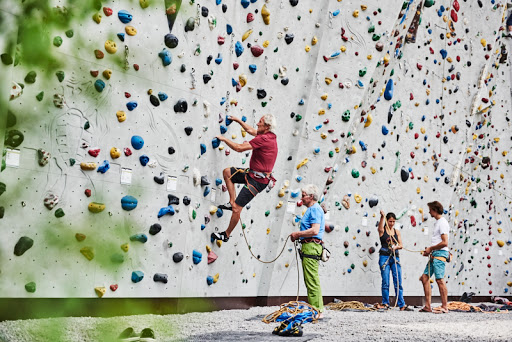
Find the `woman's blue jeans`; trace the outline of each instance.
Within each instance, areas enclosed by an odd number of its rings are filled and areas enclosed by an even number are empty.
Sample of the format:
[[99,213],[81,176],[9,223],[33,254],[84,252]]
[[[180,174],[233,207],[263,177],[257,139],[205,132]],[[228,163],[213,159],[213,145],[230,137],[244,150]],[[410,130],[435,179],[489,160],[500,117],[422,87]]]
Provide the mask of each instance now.
[[389,296],[390,274],[390,270],[391,270],[395,292],[395,296],[398,291],[398,307],[405,307],[405,302],[403,296],[402,278],[401,273],[401,268],[400,261],[398,257],[388,256],[381,255],[379,259],[379,267],[381,272],[382,280],[381,290],[382,292],[382,303],[389,305]]

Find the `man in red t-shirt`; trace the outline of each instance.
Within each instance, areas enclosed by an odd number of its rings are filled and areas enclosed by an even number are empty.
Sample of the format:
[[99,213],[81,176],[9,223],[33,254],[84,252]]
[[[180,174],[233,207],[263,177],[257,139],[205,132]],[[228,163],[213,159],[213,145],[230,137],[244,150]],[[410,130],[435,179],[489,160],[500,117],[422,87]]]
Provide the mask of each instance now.
[[[232,210],[232,214],[228,228],[225,232],[217,233],[212,233],[212,239],[218,240],[227,241],[240,218],[240,214],[243,208],[260,192],[267,187],[277,156],[278,150],[275,132],[276,126],[276,121],[273,115],[267,114],[262,116],[257,124],[257,128],[252,127],[237,117],[229,116],[229,119],[240,124],[245,131],[251,135],[256,136],[250,142],[245,141],[241,144],[236,143],[229,139],[221,135],[217,136],[219,140],[224,142],[233,150],[237,152],[241,152],[253,150],[249,165],[249,169],[231,167],[223,170],[223,175],[230,198],[229,202],[218,207],[224,210]],[[245,184],[235,200],[235,183]]]

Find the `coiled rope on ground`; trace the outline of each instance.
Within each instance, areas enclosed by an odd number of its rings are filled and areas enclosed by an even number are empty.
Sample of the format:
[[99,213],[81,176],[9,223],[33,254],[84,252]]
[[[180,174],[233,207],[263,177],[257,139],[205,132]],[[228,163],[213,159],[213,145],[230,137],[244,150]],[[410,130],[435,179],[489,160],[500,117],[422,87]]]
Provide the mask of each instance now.
[[363,302],[355,301],[349,301],[345,302],[341,301],[342,302],[334,303],[330,303],[325,306],[330,310],[335,310],[340,311],[348,309],[352,309],[368,311],[374,311],[378,309],[374,307],[366,307]]

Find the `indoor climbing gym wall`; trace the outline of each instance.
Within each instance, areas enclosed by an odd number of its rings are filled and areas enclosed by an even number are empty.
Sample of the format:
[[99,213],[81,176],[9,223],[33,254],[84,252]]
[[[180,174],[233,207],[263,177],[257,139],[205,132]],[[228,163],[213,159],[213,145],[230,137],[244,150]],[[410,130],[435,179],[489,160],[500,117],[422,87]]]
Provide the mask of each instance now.
[[[319,270],[324,296],[379,296],[381,278],[378,263],[378,224],[380,210],[395,213],[405,249],[400,252],[405,297],[424,294],[419,279],[427,260],[418,253],[429,245],[435,219],[429,216],[427,202],[441,201],[450,227],[449,246],[454,257],[445,274],[450,294],[507,295],[512,287],[511,146],[511,70],[508,52],[512,46],[506,22],[511,13],[505,0],[263,0],[157,0],[19,1],[9,0],[0,2],[0,87],[1,93],[0,124],[2,159],[0,178],[0,287],[3,297],[218,297],[295,296],[297,289],[297,262],[293,244],[286,237],[297,229],[305,208],[301,201],[301,187],[312,182],[324,191],[321,200],[329,227],[324,239],[333,256]],[[210,233],[226,230],[231,213],[217,207],[229,200],[221,170],[229,166],[248,167],[251,151],[238,153],[215,138],[219,134],[239,143],[253,138],[229,117],[235,116],[254,126],[264,113],[276,115],[279,152],[274,169],[275,187],[258,195],[242,212],[241,221],[227,243],[211,242]],[[300,295],[307,294],[300,276]]]

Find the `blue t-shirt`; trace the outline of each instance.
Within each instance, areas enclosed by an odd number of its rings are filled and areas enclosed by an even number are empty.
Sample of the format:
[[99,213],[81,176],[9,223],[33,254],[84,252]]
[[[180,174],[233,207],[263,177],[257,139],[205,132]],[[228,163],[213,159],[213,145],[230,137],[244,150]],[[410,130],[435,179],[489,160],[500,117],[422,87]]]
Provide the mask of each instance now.
[[[325,224],[324,211],[317,202],[312,206],[307,209],[304,215],[301,220],[300,227],[300,231],[304,231],[311,228],[312,224],[319,223],[320,225],[319,233],[313,237],[318,239],[322,239],[325,229]],[[299,239],[304,239],[303,237]]]

